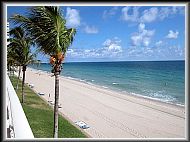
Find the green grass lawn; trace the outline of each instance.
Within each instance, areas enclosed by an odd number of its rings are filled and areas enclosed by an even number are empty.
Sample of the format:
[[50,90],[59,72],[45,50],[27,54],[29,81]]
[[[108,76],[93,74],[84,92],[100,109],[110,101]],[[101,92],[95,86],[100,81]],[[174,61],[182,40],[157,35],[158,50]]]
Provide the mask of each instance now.
[[[51,107],[33,91],[26,85],[25,86],[25,100],[24,104],[22,104],[24,111],[29,123],[32,130],[35,138],[53,138],[53,115],[54,115],[52,107]],[[59,138],[86,138],[87,136],[74,126],[67,120],[60,115],[59,116],[59,125],[58,123],[59,129],[59,134],[58,132]],[[16,91],[20,101],[21,101],[21,82],[19,79],[19,87],[18,91]],[[15,89],[16,88],[17,78],[15,77],[10,77],[10,79]]]

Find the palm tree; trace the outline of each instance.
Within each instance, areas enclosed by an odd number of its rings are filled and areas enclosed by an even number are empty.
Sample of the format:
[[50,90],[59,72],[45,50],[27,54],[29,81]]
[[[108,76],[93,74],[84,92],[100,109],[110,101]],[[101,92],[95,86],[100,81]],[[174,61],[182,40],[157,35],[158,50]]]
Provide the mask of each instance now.
[[18,90],[19,79],[20,77],[21,70],[21,66],[19,65],[18,64],[19,71],[17,81],[16,90]]
[[12,50],[7,50],[7,65],[10,77],[11,75],[12,77],[12,73],[13,67],[15,65],[16,61],[14,58],[14,54]]
[[[8,46],[8,54],[10,50],[11,56],[15,61],[18,64],[16,65],[22,66],[23,75],[22,82],[22,101],[20,102],[24,103],[24,94],[25,74],[27,66],[30,63],[36,62],[35,58],[36,56],[36,54],[32,54],[30,50],[30,48],[33,43],[30,37],[26,35],[26,34],[22,28],[20,27],[16,27],[10,31],[10,35],[12,36],[9,40],[10,42]],[[18,78],[19,80],[19,77]]]
[[[11,40],[12,42],[13,43],[8,45],[9,48],[7,50],[7,61],[8,67],[13,61],[19,68],[19,72],[17,81],[16,90],[18,90],[18,85],[21,71],[21,67],[19,61],[16,60],[19,60],[19,56],[13,52],[15,51],[13,50],[14,49],[13,42],[15,45],[16,40],[15,42],[15,39],[13,39],[15,38],[19,39],[21,35],[20,34],[16,34],[16,29],[15,29],[11,31],[11,34],[15,36],[12,37],[14,37],[14,38],[13,38],[6,39],[10,42]],[[11,48],[13,47],[13,49]]]
[[36,43],[40,51],[41,51],[45,54],[51,55],[50,56],[50,62],[52,65],[52,73],[54,73],[55,79],[55,96],[54,115],[54,138],[58,138],[58,113],[59,91],[59,75],[61,71],[62,67],[61,66],[65,56],[65,54],[68,48],[73,41],[73,38],[76,32],[77,31],[73,28],[69,28],[65,27],[66,21],[63,16],[59,7],[49,6],[38,6],[36,7],[32,7],[27,17],[26,16],[16,15],[11,18],[15,23],[15,24],[19,24],[29,33]]

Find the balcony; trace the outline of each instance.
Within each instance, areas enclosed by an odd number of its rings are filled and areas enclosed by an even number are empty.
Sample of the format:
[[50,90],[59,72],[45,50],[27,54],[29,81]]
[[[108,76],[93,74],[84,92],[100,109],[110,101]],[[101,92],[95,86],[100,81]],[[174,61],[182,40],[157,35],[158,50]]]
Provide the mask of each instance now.
[[8,76],[7,74],[6,77],[6,130],[7,138],[10,139],[14,138],[19,139],[30,139],[34,138],[34,136],[31,129],[27,119],[23,110],[22,105],[21,105],[18,97]]

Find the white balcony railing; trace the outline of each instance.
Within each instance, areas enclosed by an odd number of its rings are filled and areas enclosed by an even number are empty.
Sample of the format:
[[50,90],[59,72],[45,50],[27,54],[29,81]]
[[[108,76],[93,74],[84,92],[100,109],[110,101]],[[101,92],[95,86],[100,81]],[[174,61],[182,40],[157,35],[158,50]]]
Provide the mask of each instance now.
[[22,107],[21,105],[18,97],[8,76],[7,74],[6,79],[6,107],[7,117],[6,121],[7,133],[7,138],[25,139],[30,139],[34,138],[32,131],[29,124]]

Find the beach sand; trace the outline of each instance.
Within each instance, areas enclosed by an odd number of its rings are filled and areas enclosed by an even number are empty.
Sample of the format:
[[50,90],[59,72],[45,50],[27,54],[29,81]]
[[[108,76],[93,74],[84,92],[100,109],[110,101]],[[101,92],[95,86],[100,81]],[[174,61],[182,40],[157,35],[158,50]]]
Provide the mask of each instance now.
[[[123,94],[100,87],[102,86],[93,85],[85,83],[70,79],[60,76],[60,91],[59,104],[63,107],[58,110],[73,122],[78,121],[83,121],[91,127],[83,130],[93,138],[185,138],[185,111],[184,107],[177,106],[135,96]],[[35,70],[27,67],[26,76],[26,83],[35,84],[33,89],[37,92],[41,92],[46,94],[41,96],[46,100],[50,100],[54,102],[54,84],[55,76],[51,77],[52,74],[41,71]]]

